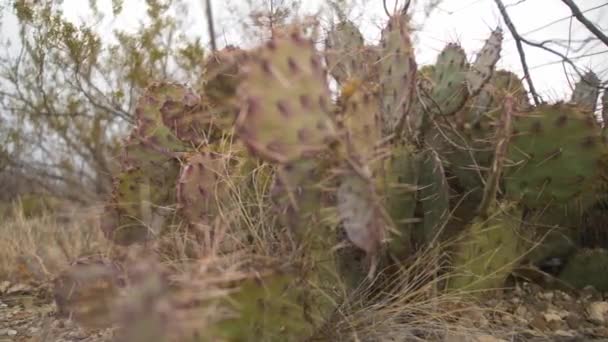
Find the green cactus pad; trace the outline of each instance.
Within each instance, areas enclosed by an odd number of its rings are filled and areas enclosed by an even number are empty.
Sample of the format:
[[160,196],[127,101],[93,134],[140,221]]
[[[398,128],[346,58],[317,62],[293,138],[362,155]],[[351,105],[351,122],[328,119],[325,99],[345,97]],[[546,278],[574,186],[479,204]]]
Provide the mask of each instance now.
[[194,106],[186,107],[174,102],[166,104],[161,110],[163,123],[176,138],[191,148],[195,148],[219,140],[230,128],[231,122],[234,121],[234,116],[228,117],[219,110],[208,105],[201,101]]
[[455,290],[473,291],[478,290],[498,290],[505,286],[505,280],[517,264],[517,260],[525,255],[526,251],[525,245],[520,228],[522,211],[513,203],[504,203],[499,205],[495,205],[491,208],[487,219],[476,218],[463,232],[458,241],[451,263],[455,273],[448,280],[448,288]]
[[292,228],[301,239],[304,238],[305,234],[313,227],[308,226],[313,219],[313,217],[318,215],[320,210],[323,205],[321,188],[324,175],[323,174],[327,169],[321,162],[315,159],[302,159],[287,164],[281,165],[277,168],[273,185],[271,191],[271,195],[275,206],[281,214],[281,217],[286,225]]
[[409,17],[403,13],[390,17],[387,25],[382,31],[381,43],[382,49],[379,64],[379,72],[381,91],[381,101],[383,132],[385,136],[391,135],[400,136],[403,126],[415,96],[417,66],[413,47],[410,36]]
[[594,113],[596,109],[599,96],[601,82],[597,75],[591,71],[589,71],[576,83],[570,102],[577,105],[582,110],[590,113]]
[[360,69],[363,65],[363,57],[362,52],[364,45],[364,40],[356,25],[349,20],[345,20],[332,27],[327,36],[325,43],[325,57],[328,69],[330,73],[336,80],[340,84],[350,79],[354,76],[360,77],[359,73]]
[[335,125],[330,116],[331,101],[323,67],[311,41],[303,37],[296,29],[285,32],[279,32],[249,60],[243,66],[244,77],[239,89],[241,101],[241,111],[237,120],[237,133],[253,154],[268,161],[284,163],[311,156],[328,149],[337,138]]
[[475,96],[490,79],[494,71],[495,66],[500,57],[501,49],[502,48],[503,34],[501,29],[498,28],[492,32],[482,48],[478,53],[475,61],[467,73],[466,78],[469,96]]
[[173,214],[173,210],[169,208],[176,203],[174,187],[179,173],[179,165],[177,160],[168,160],[164,167],[160,167],[156,170],[149,168],[131,168],[124,171],[115,178],[112,198],[106,208],[102,229],[107,238],[120,245],[129,245],[133,243],[144,241],[155,235],[160,233],[169,219]]
[[390,156],[385,162],[386,177],[383,189],[387,211],[394,223],[399,234],[391,237],[391,241],[388,247],[390,252],[397,257],[401,259],[409,255],[412,250],[412,238],[417,196],[417,188],[419,175],[418,170],[418,162],[414,153],[414,148],[406,144],[402,144],[394,147]]
[[516,118],[513,124],[514,130],[509,150],[508,158],[510,162],[505,174],[506,193],[513,198],[520,199],[528,207],[541,207],[550,204],[565,203],[586,192],[592,192],[598,188],[595,181],[599,179],[601,168],[598,166],[607,153],[607,147],[599,126],[593,118],[571,105],[557,104],[555,105],[544,105],[531,112]]
[[463,111],[466,115],[464,119],[469,126],[474,126],[480,121],[493,121],[501,108],[506,95],[512,96],[515,100],[515,107],[519,109],[524,109],[528,107],[528,103],[526,91],[520,78],[513,73],[505,70],[498,70],[492,76],[489,82],[485,84],[479,94],[473,98]]
[[442,50],[437,59],[435,66],[432,71],[431,79],[432,83],[432,89],[430,93],[425,94],[425,104],[432,115],[450,115],[454,114],[463,107],[468,97],[468,93],[466,79],[468,70],[468,66],[464,50],[457,44],[450,43]]
[[244,61],[248,58],[247,52],[233,46],[229,46],[219,51],[215,52],[206,59],[204,67],[204,84],[203,89],[204,93],[210,100],[214,106],[231,105],[231,101],[235,98],[238,86],[241,80],[240,67]]
[[463,193],[469,193],[468,197],[474,200],[479,200],[480,191],[483,187],[483,181],[493,160],[495,137],[497,120],[503,107],[504,100],[507,95],[513,96],[515,101],[515,108],[521,109],[525,108],[526,96],[522,83],[516,75],[499,69],[484,86],[477,96],[470,98],[464,108],[455,115],[455,125],[442,125],[442,134],[435,134],[440,141],[436,142],[441,145],[438,149],[447,162],[446,166],[454,175]]
[[210,153],[196,153],[188,157],[183,166],[177,184],[177,190],[178,210],[191,224],[202,223],[210,223],[214,216],[218,214],[218,202],[222,197],[221,184],[222,176],[226,176],[225,161],[223,156]]
[[589,285],[593,286],[596,290],[603,291],[608,291],[608,278],[606,275],[608,272],[608,251],[605,249],[584,249],[579,251],[570,258],[561,272],[560,271],[559,279],[577,288],[581,289]]
[[297,275],[288,273],[248,279],[240,282],[234,292],[224,299],[218,300],[218,309],[229,316],[223,319],[218,317],[218,322],[210,326],[205,333],[204,341],[299,341],[313,334],[320,326],[328,316],[333,306],[328,297],[299,280]]
[[341,110],[339,119],[348,136],[350,155],[359,158],[359,162],[365,165],[369,165],[377,154],[377,150],[381,140],[381,127],[379,109],[379,98],[375,87],[368,83],[362,83],[358,81],[352,81],[342,87],[341,98]]
[[181,142],[172,129],[163,123],[163,115],[169,122],[171,118],[178,117],[182,113],[190,110],[199,104],[199,98],[191,91],[184,86],[178,84],[168,83],[155,83],[148,87],[140,98],[135,111],[137,120],[136,135],[143,142],[160,150],[167,151],[183,151],[187,149],[187,145]]
[[449,192],[449,187],[445,177],[445,173],[442,162],[436,152],[432,150],[426,150],[419,158],[420,167],[419,176],[419,199],[422,203],[423,215],[424,219],[423,224],[423,232],[419,238],[428,243],[438,238],[438,234],[445,228],[444,226],[449,218],[450,205]]

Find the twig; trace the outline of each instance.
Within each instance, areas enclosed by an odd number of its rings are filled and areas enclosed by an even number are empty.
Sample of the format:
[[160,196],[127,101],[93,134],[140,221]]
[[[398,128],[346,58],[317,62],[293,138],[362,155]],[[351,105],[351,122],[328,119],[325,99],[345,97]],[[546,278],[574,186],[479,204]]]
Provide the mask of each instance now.
[[583,15],[581,11],[575,3],[571,0],[562,0],[563,3],[567,5],[570,9],[574,17],[580,22],[592,33],[599,39],[608,47],[608,37],[602,31],[598,29],[596,25],[591,22]]
[[510,138],[513,112],[513,97],[507,96],[504,101],[504,106],[497,138],[498,140],[496,145],[495,154],[489,177],[484,190],[483,198],[478,211],[478,215],[482,217],[486,217],[488,209],[495,200],[502,171],[504,162],[506,158],[507,151]]
[[206,15],[208,24],[208,28],[211,42],[211,46],[213,51],[217,51],[217,45],[215,35],[215,30],[214,25],[212,8],[211,4],[211,0],[206,0]]
[[532,81],[529,71],[524,50],[522,44],[523,39],[518,33],[513,23],[510,18],[504,5],[501,0],[495,0],[500,12],[502,17],[505,22],[515,40],[524,73],[524,76],[529,87],[530,92],[533,98],[535,105],[538,106],[541,104],[540,96],[537,93]]

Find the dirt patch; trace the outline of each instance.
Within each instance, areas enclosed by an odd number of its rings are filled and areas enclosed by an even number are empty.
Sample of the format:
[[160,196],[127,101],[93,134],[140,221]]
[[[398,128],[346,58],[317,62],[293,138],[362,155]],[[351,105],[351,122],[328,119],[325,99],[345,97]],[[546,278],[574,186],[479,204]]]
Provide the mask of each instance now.
[[[462,334],[451,332],[443,341],[464,342],[485,341],[489,342],[504,341],[608,341],[608,293],[603,294],[588,287],[579,293],[571,294],[557,290],[546,290],[535,284],[523,283],[499,297],[481,303],[481,309],[467,312],[458,323],[464,329]],[[114,331],[110,329],[102,330],[85,330],[69,319],[58,318],[49,286],[37,286],[0,282],[0,341],[72,341],[103,342],[112,340]],[[466,331],[481,331],[488,330],[488,334],[474,335]],[[495,336],[497,330],[510,332]]]

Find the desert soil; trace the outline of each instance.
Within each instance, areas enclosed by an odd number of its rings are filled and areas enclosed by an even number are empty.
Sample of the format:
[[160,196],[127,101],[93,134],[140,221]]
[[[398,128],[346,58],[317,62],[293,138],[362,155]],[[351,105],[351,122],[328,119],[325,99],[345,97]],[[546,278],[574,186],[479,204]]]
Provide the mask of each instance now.
[[[546,290],[534,284],[523,283],[501,296],[483,303],[481,309],[468,314],[463,321],[463,330],[469,328],[488,331],[488,335],[463,336],[449,333],[444,340],[456,342],[539,341],[601,341],[608,342],[608,293],[602,294],[589,287],[576,294],[570,294],[557,290]],[[21,284],[13,284],[6,282],[0,282],[0,342],[49,341],[71,341],[92,342],[112,340],[112,330],[90,331],[82,329],[71,320],[57,318],[51,292],[47,286],[36,286]],[[508,331],[500,336],[491,336],[497,331]]]

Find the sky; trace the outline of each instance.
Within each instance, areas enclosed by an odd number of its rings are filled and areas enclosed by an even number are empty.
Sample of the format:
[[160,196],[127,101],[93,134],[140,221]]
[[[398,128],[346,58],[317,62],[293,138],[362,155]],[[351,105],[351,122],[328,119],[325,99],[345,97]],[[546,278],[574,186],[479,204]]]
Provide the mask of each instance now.
[[[503,22],[494,0],[443,0],[427,19],[423,8],[426,1],[419,0],[413,11],[414,39],[418,65],[432,64],[440,50],[449,42],[460,42],[472,62],[476,52],[481,47],[493,28],[499,26],[503,28],[505,35],[502,54],[498,66],[522,76],[522,68],[514,41]],[[589,33],[576,19],[570,18],[572,12],[559,0],[503,0],[512,19],[520,34],[531,41],[560,40],[565,41],[570,37],[574,40],[588,37]],[[576,76],[570,68],[565,69],[559,57],[533,47],[525,47],[527,60],[534,83],[541,96],[550,102],[560,99],[567,99],[571,94],[570,85],[576,81]],[[212,0],[219,45],[232,44],[238,45],[241,39],[237,22],[246,12],[245,0]],[[381,0],[355,0],[354,10],[348,13],[349,18],[359,25],[368,44],[376,44],[380,36],[380,28],[388,21]],[[592,55],[575,60],[580,68],[590,68],[608,83],[608,46],[596,42],[577,52],[562,46],[550,45],[554,48],[571,56]],[[113,28],[135,29],[145,15],[145,0],[124,0],[124,10],[118,17],[105,20],[98,28],[110,37]],[[191,8],[183,19],[188,21],[188,34],[201,37],[205,43],[209,41],[203,4],[204,0],[190,0]],[[608,0],[577,0],[577,4],[583,10],[600,7],[585,13],[586,17],[600,26],[603,31],[608,32]],[[83,20],[90,21],[87,0],[63,0],[63,7],[66,17],[75,22]],[[303,0],[303,13],[321,13],[324,18],[321,24],[328,25],[329,11],[322,0]],[[10,36],[16,32],[16,21],[5,14],[3,31]],[[100,10],[110,12],[111,0],[98,0]],[[232,12],[228,5],[242,9],[241,13]],[[387,0],[387,6],[392,10],[395,0]]]

